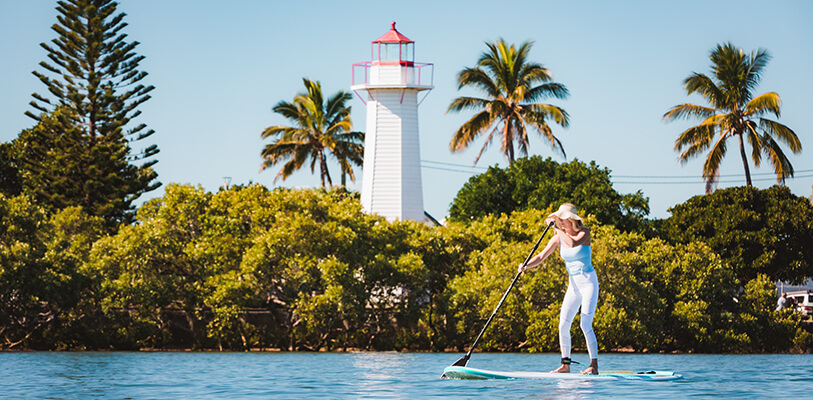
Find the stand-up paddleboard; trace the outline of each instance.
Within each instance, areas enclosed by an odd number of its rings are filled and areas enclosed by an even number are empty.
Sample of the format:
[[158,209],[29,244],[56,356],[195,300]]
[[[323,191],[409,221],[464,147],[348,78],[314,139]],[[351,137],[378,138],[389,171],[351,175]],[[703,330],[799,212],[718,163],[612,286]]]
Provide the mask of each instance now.
[[625,380],[648,381],[665,381],[682,379],[683,376],[670,371],[620,372],[613,372],[601,373],[597,375],[584,375],[580,373],[525,372],[521,371],[516,372],[494,371],[458,366],[449,366],[444,371],[443,376],[452,379],[550,379],[605,380]]

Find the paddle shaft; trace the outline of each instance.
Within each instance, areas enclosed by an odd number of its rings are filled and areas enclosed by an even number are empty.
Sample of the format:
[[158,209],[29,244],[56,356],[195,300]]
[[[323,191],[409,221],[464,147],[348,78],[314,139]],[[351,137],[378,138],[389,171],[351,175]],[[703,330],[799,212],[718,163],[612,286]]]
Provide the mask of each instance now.
[[[507,290],[505,292],[484,326],[472,345],[465,356],[453,365],[460,365],[457,363],[463,362],[462,366],[465,366],[470,356],[488,327],[501,307],[507,296],[522,273],[522,271],[518,271]],[[552,221],[546,228],[523,263],[523,267],[525,267],[533,256],[550,227],[554,225]]]

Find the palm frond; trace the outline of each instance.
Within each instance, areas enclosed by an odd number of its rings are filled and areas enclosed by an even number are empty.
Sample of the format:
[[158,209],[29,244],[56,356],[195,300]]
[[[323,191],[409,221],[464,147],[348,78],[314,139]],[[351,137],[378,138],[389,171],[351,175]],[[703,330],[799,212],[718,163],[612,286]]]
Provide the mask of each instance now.
[[802,151],[802,146],[800,140],[793,130],[785,125],[775,121],[763,118],[760,118],[759,123],[760,128],[767,134],[778,139],[788,145],[790,149],[793,153],[798,153]]
[[505,99],[496,99],[490,102],[489,101],[486,111],[488,111],[494,121],[511,118],[513,114],[515,109],[512,104],[506,103]]
[[674,151],[682,151],[678,158],[683,163],[696,156],[700,152],[705,151],[711,144],[717,130],[715,125],[701,125],[703,124],[689,128],[676,139]]
[[271,126],[267,128],[261,133],[261,137],[264,139],[280,134],[284,133],[286,130],[291,129],[290,127],[279,125],[275,125],[277,126]]
[[526,102],[532,102],[540,99],[552,97],[559,99],[566,99],[569,95],[569,91],[564,85],[557,83],[545,83],[547,84],[540,85],[528,90],[522,100]]
[[341,142],[330,152],[340,163],[345,162],[354,164],[358,166],[363,166],[363,159],[362,155],[364,150],[363,145],[357,143]]
[[285,180],[296,171],[300,169],[306,160],[307,159],[306,155],[307,151],[300,147],[295,151],[291,160],[284,164],[282,169],[278,172],[273,181],[275,183],[280,177]]
[[453,111],[457,112],[468,109],[483,109],[489,107],[490,101],[485,99],[470,97],[459,97],[454,99],[447,109],[447,114],[449,111]]
[[[479,160],[484,152],[490,145],[493,139],[494,134],[497,130],[497,127],[494,127],[486,138],[483,146],[476,156],[472,163],[476,165]],[[513,160],[508,160],[511,161]]]
[[321,88],[321,85],[319,81],[312,81],[306,78],[303,78],[303,82],[306,88],[307,92],[300,95],[310,99],[316,104],[321,106],[324,102]]
[[300,109],[300,120],[303,127],[313,132],[321,131],[321,128],[326,125],[326,121],[324,117],[323,104],[315,102],[312,98],[300,95],[295,98],[295,102]]
[[279,139],[292,142],[299,142],[305,145],[309,143],[317,143],[318,134],[314,134],[311,130],[299,128],[291,128],[284,133],[284,135]]
[[329,120],[346,114],[350,115],[351,107],[345,104],[352,99],[352,94],[342,91],[340,91],[329,98],[324,107],[324,113]]
[[532,104],[523,107],[522,115],[525,120],[535,124],[544,123],[546,120],[551,119],[561,126],[565,128],[569,126],[569,114],[563,109],[557,106],[546,104]]
[[347,115],[340,115],[336,116],[336,118],[329,120],[325,127],[324,132],[325,136],[336,136],[348,131],[352,130],[353,125],[349,114]]
[[339,135],[341,138],[342,142],[359,144],[363,146],[364,141],[366,136],[364,132],[354,131],[349,132],[344,132]]
[[787,177],[793,177],[794,173],[793,167],[777,142],[771,137],[764,134],[763,139],[764,144],[763,149],[774,168],[774,172],[777,177],[777,183],[784,184]]
[[[520,75],[523,65],[527,64],[527,56],[533,43],[530,41],[522,43],[518,48],[513,45],[509,45],[504,39],[500,38],[496,43],[486,43],[490,51],[483,54],[478,61],[478,68],[483,68],[490,72],[491,78],[499,92],[506,94],[514,93],[518,87],[527,84],[521,79]],[[493,96],[496,97],[496,93],[489,93]]]
[[760,167],[762,159],[762,155],[764,144],[762,138],[757,130],[756,122],[750,121],[746,122],[746,128],[744,133],[743,133],[746,137],[749,144],[751,148],[751,158],[754,163],[755,167]]
[[482,111],[463,124],[454,134],[450,144],[450,149],[455,152],[462,151],[483,132],[489,128],[494,122],[493,118],[488,111]]
[[712,68],[723,92],[726,94],[727,103],[737,106],[744,104],[748,101],[746,91],[747,85],[746,81],[749,67],[747,57],[741,48],[737,48],[731,42],[724,44],[718,44],[715,49],[711,51],[710,58],[713,64]]
[[281,115],[287,119],[298,122],[300,121],[301,115],[300,109],[294,104],[288,102],[282,101],[276,104],[271,110]]
[[727,142],[725,136],[720,136],[718,140],[715,143],[704,162],[702,175],[707,183],[707,189],[709,184],[713,184],[716,181],[716,177],[719,176],[719,168],[721,161],[725,155],[727,150]]
[[779,118],[781,113],[780,109],[781,105],[781,100],[778,94],[774,92],[770,92],[758,96],[749,101],[744,107],[744,111],[747,115],[751,115],[759,117],[767,113],[771,113]]
[[499,97],[501,94],[498,84],[484,71],[478,68],[466,68],[459,73],[457,78],[458,84],[458,89],[461,89],[466,86],[477,88],[483,91],[491,97]]
[[[288,160],[292,160],[291,168],[298,165],[297,170],[305,160],[301,158],[301,151],[303,147],[300,143],[276,143],[271,145],[266,146],[261,153],[263,160],[260,171],[270,168],[281,162]],[[283,173],[285,167],[278,174],[274,181],[280,177],[287,178],[291,173]]]
[[320,152],[314,149],[308,149],[307,152],[309,154],[310,158],[311,161],[310,166],[311,173],[315,173],[316,169],[315,168],[317,164],[320,160],[319,161],[319,156]]
[[513,55],[516,51],[513,45],[509,45],[501,37],[496,43],[485,43],[489,51],[482,53],[477,63],[477,68],[486,68],[496,80],[493,81],[499,86],[505,88],[504,83],[504,78],[513,69],[515,57]]
[[522,82],[527,85],[530,86],[538,82],[544,83],[552,81],[553,77],[551,72],[546,68],[540,64],[534,63],[527,63],[523,65],[518,73],[518,81]]
[[275,176],[273,182],[276,183],[281,177],[284,182],[293,172],[300,168],[296,168],[296,163],[292,160],[283,165],[284,166],[280,170]]
[[726,97],[724,92],[707,76],[701,73],[694,73],[684,80],[684,87],[688,95],[695,93],[699,94],[703,97],[716,108],[722,108],[726,102]]
[[355,177],[353,168],[348,159],[338,159],[339,164],[342,174],[346,174],[350,178],[351,182],[355,182]]
[[288,141],[295,140],[298,136],[297,132],[302,131],[302,128],[297,127],[293,127],[281,125],[267,127],[261,134],[261,138],[269,138],[275,136],[277,141],[284,140]]
[[763,70],[771,58],[767,50],[760,48],[750,54],[747,61],[748,66],[746,80],[745,78],[746,87],[749,92],[755,91],[761,80],[761,75]]
[[[553,133],[549,125],[544,121],[547,117],[546,111],[538,113],[534,112],[528,112],[523,114],[523,117],[526,123],[533,128],[536,132],[550,143],[552,149],[561,154],[563,158],[567,158],[566,153],[561,142]],[[566,119],[568,115],[562,109],[561,111]]]
[[683,118],[687,119],[692,118],[707,118],[715,114],[716,109],[709,107],[702,106],[689,103],[684,103],[686,104],[677,105],[673,107],[663,116],[664,120],[670,121]]

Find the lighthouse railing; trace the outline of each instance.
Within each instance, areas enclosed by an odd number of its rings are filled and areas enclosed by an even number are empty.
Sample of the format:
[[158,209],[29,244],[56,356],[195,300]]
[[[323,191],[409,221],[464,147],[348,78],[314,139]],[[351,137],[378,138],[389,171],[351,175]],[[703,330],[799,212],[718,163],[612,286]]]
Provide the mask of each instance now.
[[[352,64],[352,85],[371,84],[397,84],[427,86],[433,86],[434,74],[434,64],[428,63],[411,62],[407,64],[398,62],[392,63],[387,63],[366,61]],[[379,79],[378,76],[373,77],[373,68],[375,67],[380,70],[382,68],[394,68],[398,69],[397,73],[399,77],[398,81],[373,82],[373,78]]]

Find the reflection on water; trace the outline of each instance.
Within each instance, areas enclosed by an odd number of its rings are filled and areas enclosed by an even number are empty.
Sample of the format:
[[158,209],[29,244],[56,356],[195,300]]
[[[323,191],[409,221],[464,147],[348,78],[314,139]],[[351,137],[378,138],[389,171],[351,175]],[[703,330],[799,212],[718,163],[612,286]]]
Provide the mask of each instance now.
[[362,373],[370,374],[376,378],[393,376],[392,374],[404,372],[404,368],[408,368],[415,358],[408,354],[401,354],[394,352],[385,352],[375,353],[359,352],[350,354],[353,366],[362,371]]
[[353,379],[358,390],[356,392],[384,397],[384,394],[394,395],[398,394],[393,391],[394,384],[398,382],[398,377],[405,376],[413,358],[406,354],[399,354],[394,352],[374,353],[364,353],[363,352],[350,354],[355,371]]
[[[813,374],[777,374],[766,366],[792,366],[792,371],[813,371],[813,357],[809,355],[723,355],[602,354],[602,367],[608,370],[674,370],[685,375],[686,380],[670,382],[549,380],[492,380],[468,381],[439,379],[443,369],[458,359],[460,354],[400,353],[0,353],[0,399],[60,398],[217,399],[228,398],[255,399],[304,399],[319,398],[342,399],[465,398],[562,399],[618,398],[630,399],[673,398],[773,398],[780,392],[784,398],[808,398],[813,384]],[[558,364],[559,354],[492,354],[474,353],[469,363],[471,367],[508,371],[548,371]]]
[[564,399],[583,399],[590,398],[594,392],[592,389],[597,382],[591,381],[565,380],[556,380],[557,391],[556,389],[557,398]]

